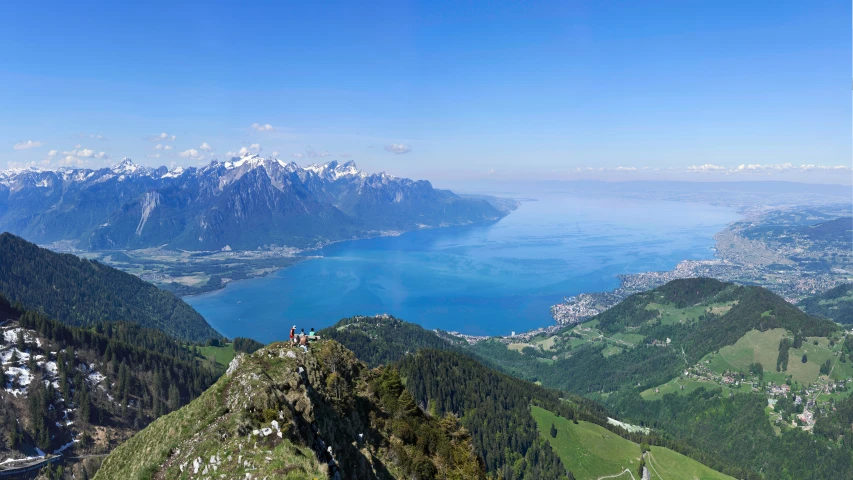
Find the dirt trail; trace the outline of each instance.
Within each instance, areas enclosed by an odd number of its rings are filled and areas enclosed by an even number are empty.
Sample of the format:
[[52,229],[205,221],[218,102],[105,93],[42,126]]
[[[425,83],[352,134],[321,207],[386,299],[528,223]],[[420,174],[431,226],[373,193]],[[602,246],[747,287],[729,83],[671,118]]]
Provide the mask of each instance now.
[[598,477],[596,480],[602,480],[610,478],[616,478],[620,477],[626,473],[626,472],[631,476],[632,480],[636,480],[636,479],[630,469],[626,468],[623,471],[618,474]]

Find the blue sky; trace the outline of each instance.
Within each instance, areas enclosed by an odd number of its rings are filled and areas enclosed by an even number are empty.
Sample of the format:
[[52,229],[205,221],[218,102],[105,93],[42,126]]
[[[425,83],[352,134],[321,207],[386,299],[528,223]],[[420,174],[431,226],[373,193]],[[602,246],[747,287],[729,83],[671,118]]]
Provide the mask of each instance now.
[[99,168],[128,156],[145,165],[199,165],[244,149],[301,163],[353,159],[364,169],[420,178],[457,180],[492,178],[678,178],[699,179],[767,178],[849,182],[851,159],[851,7],[849,2],[667,2],[396,2],[365,4],[361,2],[187,2],[6,2],[0,27],[0,166],[76,164]]

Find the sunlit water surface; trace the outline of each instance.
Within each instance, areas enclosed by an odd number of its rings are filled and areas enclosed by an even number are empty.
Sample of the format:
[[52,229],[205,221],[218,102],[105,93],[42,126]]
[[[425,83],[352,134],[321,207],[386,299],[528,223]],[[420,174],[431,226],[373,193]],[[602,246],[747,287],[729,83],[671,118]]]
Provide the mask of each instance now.
[[267,342],[284,338],[294,323],[300,328],[323,328],[347,316],[387,313],[432,329],[437,328],[473,334],[507,334],[553,324],[548,308],[568,295],[613,289],[618,286],[617,274],[670,269],[683,259],[712,259],[713,235],[739,216],[731,210],[702,204],[553,194],[536,196],[499,222],[488,225],[416,231],[397,236],[342,242],[312,253],[323,257],[304,261],[266,277],[236,282],[219,291],[184,299],[201,313],[213,327],[228,337],[244,336]]

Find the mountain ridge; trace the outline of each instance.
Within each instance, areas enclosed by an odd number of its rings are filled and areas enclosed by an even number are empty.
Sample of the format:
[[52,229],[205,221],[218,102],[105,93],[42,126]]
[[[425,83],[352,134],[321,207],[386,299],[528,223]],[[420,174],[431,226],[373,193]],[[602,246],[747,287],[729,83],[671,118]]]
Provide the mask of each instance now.
[[126,321],[162,331],[174,337],[189,341],[202,341],[213,338],[222,338],[198,312],[172,293],[161,289],[134,276],[100,263],[68,254],[60,254],[40,247],[10,233],[0,233],[0,290],[13,304],[18,303],[29,309],[41,311],[60,322],[75,326],[89,326],[108,321]]
[[200,397],[181,409],[157,420],[114,451],[105,461],[95,477],[101,479],[149,477],[164,478],[192,478],[221,475],[227,478],[355,478],[376,479],[413,478],[486,479],[482,460],[473,454],[469,436],[453,416],[434,418],[423,413],[403,385],[396,370],[389,368],[370,370],[341,345],[330,339],[309,345],[308,352],[280,343],[272,344],[252,354],[235,357],[225,375]]
[[253,249],[275,246],[307,248],[330,242],[373,235],[386,231],[397,231],[494,221],[508,213],[482,199],[459,196],[447,190],[435,189],[429,181],[400,178],[383,172],[371,174],[358,169],[352,160],[341,165],[336,161],[303,167],[271,157],[249,154],[223,162],[215,160],[202,167],[151,168],[137,165],[127,158],[112,167],[93,170],[84,168],[45,170],[34,168],[0,171],[0,228],[41,244],[70,240],[80,249],[93,250],[159,247],[188,250]]

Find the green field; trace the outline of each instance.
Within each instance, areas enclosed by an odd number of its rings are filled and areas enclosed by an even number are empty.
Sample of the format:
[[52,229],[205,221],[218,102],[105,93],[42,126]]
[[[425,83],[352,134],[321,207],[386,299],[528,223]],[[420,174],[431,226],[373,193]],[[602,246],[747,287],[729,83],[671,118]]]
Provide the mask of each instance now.
[[[773,329],[762,332],[755,330],[748,332],[733,345],[724,347],[716,353],[709,354],[702,361],[708,360],[710,369],[718,373],[728,371],[748,371],[750,363],[761,363],[765,372],[765,380],[783,383],[786,376],[791,376],[793,380],[802,384],[811,384],[818,379],[820,366],[827,360],[835,365],[837,357],[835,353],[840,347],[839,343],[830,348],[828,339],[821,337],[808,337],[800,348],[789,350],[788,369],[784,372],[776,372],[775,368],[780,340],[785,336],[791,337],[784,329]],[[833,379],[848,378],[853,372],[853,365],[838,362],[833,371]],[[801,363],[804,353],[807,357],[807,363]],[[818,345],[814,345],[814,340],[818,340]]]
[[832,299],[823,299],[819,301],[819,305],[834,305],[843,302],[849,302],[853,301],[853,294],[844,296]]
[[[639,480],[638,470],[641,454],[639,445],[623,438],[598,425],[582,421],[575,425],[572,421],[535,406],[531,406],[532,413],[537,423],[538,429],[543,438],[547,439],[565,466],[578,480],[593,479],[608,476],[624,479],[632,478]],[[691,459],[666,448],[652,447],[650,460],[651,464],[651,479],[656,480],[689,479],[712,480],[733,478],[715,471]],[[555,439],[550,436],[550,428],[552,424],[556,426],[558,433]],[[630,470],[619,476],[626,468]]]
[[684,308],[679,308],[672,304],[668,303],[664,304],[652,302],[645,307],[648,310],[656,310],[660,313],[658,318],[661,324],[665,325],[679,323],[693,323],[698,321],[700,316],[710,311],[715,314],[720,315],[724,314],[729,311],[736,302],[716,303],[708,305],[697,305]]
[[704,465],[669,449],[661,447],[651,446],[649,455],[647,455],[647,465],[650,470],[652,480],[668,480],[672,479],[701,480],[733,479],[734,478],[711,469]]
[[[624,439],[604,428],[588,422],[580,422],[576,425],[571,421],[536,406],[532,406],[532,413],[536,421],[540,434],[549,441],[566,468],[579,480],[586,479],[593,479],[603,476],[617,474],[628,467],[636,477],[641,453],[638,445]],[[552,422],[559,432],[556,438],[552,438],[549,433]],[[624,478],[631,478],[627,474]]]
[[198,354],[204,358],[209,358],[212,356],[216,362],[222,365],[227,366],[236,355],[232,344],[229,343],[223,346],[217,347],[210,346],[198,347]]
[[[642,392],[641,395],[644,400],[659,400],[665,395],[670,393],[681,394],[688,394],[700,387],[703,387],[707,389],[718,388],[718,385],[710,382],[703,382],[695,380],[679,377],[659,386],[657,386],[659,392],[655,393],[655,388],[650,388]],[[685,386],[682,391],[681,386]]]

